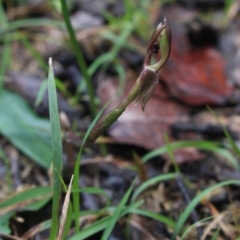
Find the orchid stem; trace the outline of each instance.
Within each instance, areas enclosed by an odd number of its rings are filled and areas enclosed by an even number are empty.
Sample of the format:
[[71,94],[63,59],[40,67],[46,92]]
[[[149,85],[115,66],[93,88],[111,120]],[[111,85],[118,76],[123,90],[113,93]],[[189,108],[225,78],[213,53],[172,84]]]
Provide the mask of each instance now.
[[[148,46],[147,51],[143,65],[143,69],[134,85],[130,91],[127,96],[116,108],[112,110],[108,113],[95,125],[86,142],[85,146],[86,146],[93,142],[108,128],[118,119],[129,105],[136,99],[136,103],[142,103],[142,110],[144,111],[146,104],[149,100],[155,91],[158,85],[159,81],[159,72],[169,58],[171,47],[171,31],[170,27],[166,18],[164,20],[164,24],[159,24],[153,33],[152,37]],[[151,59],[153,54],[158,54],[159,50],[161,51],[161,59],[155,64],[151,65]]]
[[139,90],[139,83],[140,85],[139,77],[130,91],[128,95],[116,108],[112,110],[103,117],[94,127],[85,145],[86,146],[92,143],[107,129],[119,118],[126,109],[128,105],[129,105],[137,98]]

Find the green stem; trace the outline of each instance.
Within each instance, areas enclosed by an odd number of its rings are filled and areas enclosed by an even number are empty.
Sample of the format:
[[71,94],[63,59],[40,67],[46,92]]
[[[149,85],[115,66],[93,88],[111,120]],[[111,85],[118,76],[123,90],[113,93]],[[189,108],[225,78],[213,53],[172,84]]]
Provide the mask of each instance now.
[[88,139],[85,145],[86,146],[93,142],[107,129],[120,117],[125,110],[127,106],[133,102],[137,97],[139,92],[140,78],[141,77],[139,77],[127,96],[123,101],[123,102],[119,104],[116,108],[112,110],[103,117],[94,127],[91,133],[90,134]]
[[97,111],[96,110],[96,106],[94,102],[94,99],[95,97],[92,83],[88,73],[86,63],[83,56],[82,52],[79,47],[75,34],[74,30],[73,28],[69,17],[68,8],[65,0],[60,0],[62,8],[62,12],[64,19],[69,35],[76,58],[79,66],[80,66],[84,79],[85,79],[90,101],[90,105],[91,111],[93,116],[95,116]]

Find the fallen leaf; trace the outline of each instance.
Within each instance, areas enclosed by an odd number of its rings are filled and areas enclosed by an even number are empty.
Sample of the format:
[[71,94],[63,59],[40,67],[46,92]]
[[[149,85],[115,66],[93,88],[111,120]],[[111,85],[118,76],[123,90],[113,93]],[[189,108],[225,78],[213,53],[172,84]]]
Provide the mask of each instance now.
[[[122,143],[133,144],[145,147],[147,149],[153,149],[162,145],[165,143],[164,138],[164,132],[170,134],[169,127],[172,123],[180,121],[186,122],[188,119],[189,108],[178,102],[171,100],[166,94],[161,86],[159,86],[152,97],[149,101],[144,112],[142,111],[141,106],[136,106],[132,103],[110,129],[109,133],[117,142]],[[99,95],[103,104],[115,95],[118,87],[116,79],[109,79],[100,83],[99,90],[100,88]],[[116,107],[121,100],[125,97],[133,85],[136,80],[127,79],[123,95],[119,99],[114,99],[108,107],[106,111],[110,111],[114,107]]]
[[[187,15],[186,11],[179,11],[179,9],[174,12],[167,11],[165,15],[169,16],[172,33],[172,46],[170,58],[160,73],[160,79],[167,85],[170,95],[189,105],[195,106],[212,104],[215,105],[223,105],[231,95],[233,90],[228,84],[225,72],[226,68],[226,63],[223,57],[217,49],[210,45],[200,46],[197,48],[191,45],[188,35],[186,24],[177,22],[183,15]],[[202,28],[200,23],[198,27]]]
[[163,82],[167,84],[170,93],[173,97],[177,98],[185,103],[189,105],[205,105],[209,104],[220,105],[225,103],[227,99],[232,93],[232,88],[227,85],[226,76],[224,72],[226,66],[224,60],[218,51],[212,48],[205,48],[201,49],[195,50],[187,53],[184,53],[182,57],[178,54],[174,55],[174,51],[172,54],[169,61],[163,69],[161,73],[161,78]]
[[[190,108],[180,103],[175,101],[169,97],[163,87],[159,86],[152,97],[149,101],[144,112],[142,111],[141,106],[136,106],[135,104],[131,104],[115,123],[111,127],[108,132],[111,137],[118,143],[130,144],[140,146],[146,149],[151,150],[161,146],[165,144],[164,133],[167,133],[171,141],[176,140],[171,137],[170,126],[177,122],[189,122],[189,114]],[[99,84],[98,93],[99,96],[103,105],[116,94],[118,87],[117,79],[108,78]],[[183,150],[176,151],[175,154],[177,161],[182,162],[192,160],[199,160],[203,156],[197,152],[199,151],[191,149],[188,154]],[[131,76],[126,82],[124,91],[121,97],[116,97],[107,108],[106,111],[107,112],[116,107],[127,94],[135,82],[134,76]]]

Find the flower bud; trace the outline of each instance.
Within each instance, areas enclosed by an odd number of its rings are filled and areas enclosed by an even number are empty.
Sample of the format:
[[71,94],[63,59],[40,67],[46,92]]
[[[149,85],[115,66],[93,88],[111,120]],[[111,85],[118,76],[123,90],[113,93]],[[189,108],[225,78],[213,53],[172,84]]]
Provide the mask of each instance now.
[[[139,87],[138,95],[136,99],[136,104],[142,103],[142,110],[144,111],[146,104],[149,100],[155,91],[157,87],[159,81],[159,77],[158,73],[168,59],[170,55],[171,45],[171,31],[170,27],[166,18],[164,20],[164,24],[160,23],[155,30],[152,35],[150,42],[148,46],[147,51],[144,62],[144,67],[138,79],[139,83],[138,89]],[[158,54],[160,50],[161,58],[157,63],[150,65],[152,56],[154,54]]]
[[170,55],[171,47],[171,29],[165,17],[164,23],[164,27],[161,31],[159,35],[160,41],[159,39],[159,43],[155,41],[155,45],[152,46],[153,52],[156,50],[156,44],[160,44],[158,45],[161,53],[161,57],[159,61],[156,64],[148,66],[154,69],[158,72],[164,65],[168,59]]
[[136,99],[136,104],[139,104],[141,101],[142,103],[142,110],[144,111],[146,104],[149,100],[156,89],[159,81],[159,77],[155,70],[152,69],[146,66],[145,65],[139,77],[138,81],[140,81],[138,95]]

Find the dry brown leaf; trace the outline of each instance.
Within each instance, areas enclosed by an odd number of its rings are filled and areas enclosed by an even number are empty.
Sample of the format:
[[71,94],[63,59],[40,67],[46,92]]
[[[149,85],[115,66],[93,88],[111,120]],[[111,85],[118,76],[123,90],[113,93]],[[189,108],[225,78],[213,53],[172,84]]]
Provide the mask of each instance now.
[[[142,146],[148,149],[154,149],[164,144],[164,131],[170,136],[169,127],[172,123],[179,122],[186,122],[189,118],[188,114],[189,112],[189,108],[168,98],[164,91],[164,89],[159,86],[153,96],[149,101],[144,112],[142,111],[141,106],[130,105],[114,125],[110,129],[109,133],[117,142]],[[108,79],[100,83],[99,90],[99,96],[103,104],[105,103],[115,95],[118,87],[116,79]],[[133,85],[135,80],[127,79],[123,95],[119,98],[116,97],[107,108],[106,112],[110,111],[114,107],[116,107],[121,100],[125,97]]]
[[[161,146],[165,144],[164,133],[167,133],[171,141],[175,140],[171,137],[170,128],[171,124],[178,122],[189,122],[189,114],[190,108],[169,98],[164,89],[164,88],[159,85],[153,96],[149,101],[144,112],[142,111],[141,106],[136,106],[132,103],[121,116],[113,125],[109,130],[110,136],[114,138],[117,143],[120,143],[136,145],[150,150]],[[103,105],[116,94],[118,87],[117,79],[109,78],[99,84],[98,94]],[[189,151],[181,150],[175,152],[177,161],[182,162],[190,160],[198,160],[203,157],[196,149],[192,149]],[[133,85],[136,78],[137,77],[131,76],[126,82],[122,96],[114,99],[107,108],[106,111],[107,112],[116,107],[129,91]]]

